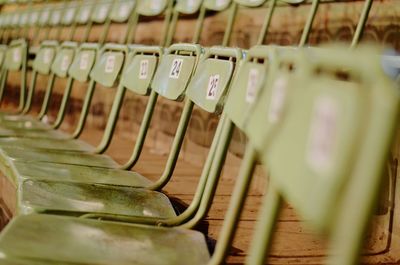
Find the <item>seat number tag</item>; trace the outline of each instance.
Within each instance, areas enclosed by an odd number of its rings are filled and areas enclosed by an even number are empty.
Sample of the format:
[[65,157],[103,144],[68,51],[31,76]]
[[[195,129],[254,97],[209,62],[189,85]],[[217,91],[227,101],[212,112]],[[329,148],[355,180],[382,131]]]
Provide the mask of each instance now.
[[282,78],[278,78],[274,83],[272,90],[271,99],[268,114],[268,121],[272,123],[274,123],[280,120],[284,107],[286,98],[287,90],[287,83],[286,79]]
[[220,78],[220,75],[217,74],[215,75],[210,76],[208,84],[207,93],[207,94],[206,98],[212,100],[216,99],[217,95],[219,82]]
[[21,59],[21,50],[19,48],[15,48],[13,51],[13,61],[15,62],[19,62]]
[[147,79],[148,75],[149,61],[145,59],[146,60],[141,60],[140,63],[139,75],[139,79]]
[[172,63],[172,67],[171,68],[169,77],[174,79],[178,79],[182,68],[183,63],[183,59],[174,59]]
[[249,72],[247,87],[246,94],[246,101],[249,103],[253,103],[256,97],[257,93],[257,87],[259,76],[259,70],[255,68],[251,68]]
[[67,71],[69,66],[69,61],[70,63],[69,57],[68,55],[64,55],[62,59],[61,66],[61,71]]
[[116,59],[115,55],[109,55],[106,60],[105,68],[105,72],[108,73],[112,73],[114,69],[115,65],[115,61]]
[[43,59],[43,61],[45,64],[49,64],[51,61],[52,53],[52,49],[48,48],[44,50]]
[[89,53],[85,52],[81,54],[80,62],[79,66],[80,70],[86,70],[88,68],[89,58]]
[[332,98],[324,96],[317,99],[314,105],[311,121],[306,158],[309,165],[312,169],[319,173],[325,172],[331,168],[333,160],[333,153],[336,142],[336,134],[338,118],[338,110],[337,105]]

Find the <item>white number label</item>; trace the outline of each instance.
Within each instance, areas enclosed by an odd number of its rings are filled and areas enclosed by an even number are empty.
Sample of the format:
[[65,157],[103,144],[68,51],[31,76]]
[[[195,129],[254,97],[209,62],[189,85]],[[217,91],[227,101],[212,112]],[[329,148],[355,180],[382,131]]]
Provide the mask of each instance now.
[[14,48],[13,53],[13,61],[15,62],[19,62],[21,59],[21,50],[18,48]]
[[246,94],[246,101],[249,103],[253,103],[256,97],[258,88],[257,86],[258,84],[259,74],[259,70],[255,68],[251,68],[249,72],[247,87]]
[[43,58],[43,62],[46,64],[49,64],[51,62],[52,56],[52,49],[48,49],[50,48],[44,50]]
[[318,172],[324,172],[330,168],[332,164],[333,151],[336,141],[336,132],[338,117],[338,109],[334,100],[329,97],[321,97],[316,100],[314,105],[309,137],[307,156],[307,160],[311,168]]
[[84,70],[88,68],[89,57],[89,53],[85,52],[87,53],[82,53],[81,56],[79,66],[80,70]]
[[64,55],[61,62],[61,71],[66,71],[68,69],[70,61],[70,57],[68,55]]
[[207,93],[207,94],[206,98],[209,99],[213,100],[216,98],[218,90],[218,86],[220,78],[220,75],[216,74],[218,75],[214,75],[210,76],[208,84]]
[[141,60],[140,63],[139,75],[139,79],[147,79],[148,75],[149,61],[147,60]]
[[169,77],[174,79],[178,79],[182,68],[183,63],[183,59],[174,59],[172,63],[172,67],[171,68]]
[[283,78],[278,78],[275,82],[272,89],[271,100],[269,108],[268,117],[269,122],[274,123],[278,121],[281,117],[284,108],[286,96],[287,81]]
[[115,65],[115,61],[116,59],[115,55],[109,55],[106,60],[105,68],[105,72],[108,73],[112,73],[114,69]]

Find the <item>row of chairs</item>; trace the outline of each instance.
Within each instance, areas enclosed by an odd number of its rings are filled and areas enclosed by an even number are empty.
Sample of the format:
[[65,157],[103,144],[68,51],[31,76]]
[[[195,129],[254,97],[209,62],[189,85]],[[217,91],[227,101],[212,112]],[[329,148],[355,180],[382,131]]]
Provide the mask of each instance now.
[[[96,61],[94,55],[86,62],[87,54],[97,51],[84,45],[77,50],[75,57],[65,70],[75,80],[89,79],[89,86],[99,83],[110,88],[122,71],[112,115],[117,111],[121,95],[127,91],[150,96],[148,109],[153,108],[157,95],[172,100],[186,100],[180,124],[186,124],[194,105],[210,112],[223,113],[195,196],[199,198],[195,211],[176,216],[171,204],[163,194],[152,190],[153,185],[139,174],[116,169],[116,164],[109,157],[94,155],[74,140],[50,139],[54,132],[29,118],[31,128],[38,128],[49,145],[41,145],[39,139],[5,138],[1,145],[2,170],[18,188],[18,215],[2,233],[0,240],[0,249],[6,260],[16,260],[17,264],[30,264],[34,261],[101,264],[105,262],[124,264],[131,262],[150,264],[207,264],[209,257],[204,238],[197,232],[191,230],[206,214],[212,200],[234,126],[246,133],[250,142],[245,155],[222,233],[215,254],[224,256],[231,241],[246,194],[257,156],[268,168],[271,180],[268,186],[265,214],[255,233],[256,243],[251,250],[250,264],[261,264],[252,259],[265,259],[265,251],[282,197],[289,201],[317,231],[332,233],[337,248],[344,248],[332,259],[348,258],[335,264],[353,264],[357,256],[355,249],[362,241],[362,235],[378,191],[380,176],[396,125],[398,105],[398,92],[392,82],[387,79],[376,57],[369,55],[376,52],[367,48],[354,51],[330,48],[304,49],[258,46],[249,50],[243,60],[240,49],[213,47],[203,53],[198,45],[173,44],[163,55],[159,48],[104,45]],[[51,64],[51,71],[61,76],[65,54],[72,50],[68,45],[62,45],[56,53],[54,63],[44,63],[50,46],[42,45],[34,65],[38,67]],[[19,130],[20,124],[13,115],[3,115],[2,126]],[[114,221],[127,221],[146,225],[122,224]],[[32,172],[32,167],[42,171],[40,177]],[[51,145],[52,150],[31,148]],[[115,222],[90,220],[94,218],[109,219]],[[54,172],[46,176],[46,168]],[[142,121],[148,125],[147,114]],[[171,226],[180,228],[162,228],[158,226]],[[28,134],[37,129],[25,129]],[[349,250],[350,256],[343,255]],[[14,147],[6,147],[11,142]]]
[[[20,110],[24,115],[30,110],[38,73],[49,77],[48,87],[38,119],[23,115],[2,114],[1,119],[1,169],[15,193],[15,201],[7,202],[17,215],[0,235],[0,264],[220,264],[226,256],[237,226],[257,158],[267,166],[271,177],[247,264],[264,264],[281,201],[285,198],[320,234],[330,234],[333,253],[330,262],[337,264],[352,264],[356,262],[366,226],[377,194],[380,175],[395,127],[398,104],[397,90],[382,70],[376,50],[368,47],[350,51],[343,47],[302,49],[267,46],[256,46],[246,52],[236,48],[220,47],[203,48],[195,44],[174,44],[165,49],[151,46],[107,44],[101,47],[95,44],[58,43],[48,40],[41,44],[32,66],[32,77],[26,101],[21,96]],[[194,198],[187,210],[177,214],[166,196],[159,192],[172,175],[194,105],[209,113],[222,113]],[[185,103],[163,176],[157,182],[151,182],[136,172],[126,171],[134,166],[140,155],[158,97]],[[207,213],[212,202],[234,127],[238,128],[250,139],[218,242],[211,258],[203,235],[192,230]],[[101,154],[110,143],[124,96],[129,92],[148,96],[149,100],[131,158],[125,165],[119,165],[109,157]],[[83,130],[96,83],[106,88],[118,87],[102,142],[95,148],[75,139]],[[78,126],[72,136],[56,131],[65,117],[65,110],[74,82],[84,82],[88,85]],[[40,121],[47,109],[55,78],[68,78],[56,123],[49,125]],[[4,48],[5,68],[9,71],[18,71],[26,67],[27,43],[18,39]]]

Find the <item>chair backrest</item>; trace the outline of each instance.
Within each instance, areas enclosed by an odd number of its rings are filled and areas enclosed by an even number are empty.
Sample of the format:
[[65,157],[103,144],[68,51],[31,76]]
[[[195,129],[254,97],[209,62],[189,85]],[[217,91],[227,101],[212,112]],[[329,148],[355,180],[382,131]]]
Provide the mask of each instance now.
[[6,84],[7,77],[9,72],[21,72],[20,92],[20,96],[19,111],[22,111],[25,103],[26,81],[27,62],[28,46],[26,41],[22,39],[14,40],[9,43],[5,56],[4,70],[7,71],[3,75],[0,89],[2,98]]
[[236,74],[230,90],[229,96],[226,104],[225,111],[230,119],[234,122],[236,126],[242,130],[244,130],[244,126],[248,118],[249,109],[250,109],[258,96],[261,87],[264,83],[267,75],[267,68],[270,73],[271,63],[270,63],[274,58],[275,48],[267,46],[255,46],[248,51],[244,60],[243,60],[238,73]]
[[73,24],[78,12],[79,8],[78,3],[74,1],[72,1],[66,8],[66,9],[62,18],[61,23],[64,26],[69,26]]
[[122,23],[127,22],[130,16],[134,11],[136,5],[136,1],[128,0],[118,0],[113,6],[110,14],[110,18],[112,22]]
[[66,6],[64,4],[60,4],[56,6],[52,6],[52,9],[49,21],[49,25],[53,27],[59,26],[62,20],[64,12]]
[[91,71],[96,61],[97,55],[98,57],[99,47],[97,44],[87,43],[82,43],[79,47],[70,68],[69,67],[68,73],[72,78],[80,82],[87,82],[89,79]]
[[25,41],[21,40],[13,40],[9,45],[9,47],[6,53],[5,68],[9,71],[20,71],[22,68],[26,60],[27,54],[27,45]]
[[41,45],[34,60],[32,65],[32,69],[40,74],[45,75],[46,75],[50,74],[51,66],[57,53],[58,47],[58,42],[54,41],[43,41]]
[[241,59],[242,55],[240,50],[215,46],[206,50],[206,53],[202,56],[194,75],[191,79],[185,95],[199,107],[204,110],[211,113],[221,113],[224,105],[230,82],[232,78],[237,61]]
[[199,45],[191,44],[175,44],[170,46],[164,54],[155,74],[154,79],[151,85],[152,89],[164,97],[173,100],[182,100],[184,97],[185,90],[194,71],[201,54],[201,49]]
[[95,23],[99,23],[100,24],[105,23],[112,9],[113,1],[111,0],[100,0],[102,1],[98,1],[95,6],[93,12],[91,16],[91,20]]
[[117,79],[119,76],[123,67],[125,58],[128,53],[128,49],[125,45],[110,44],[106,44],[102,50],[100,58],[96,62],[90,74],[91,79],[105,87],[111,88],[111,87],[115,86]]
[[77,48],[77,44],[74,42],[63,42],[60,47],[51,66],[51,70],[57,77],[62,78],[66,78],[68,75],[68,71],[70,67],[72,64]]
[[51,6],[46,6],[48,5],[44,6],[43,6],[40,12],[40,14],[38,20],[38,25],[42,27],[48,26],[49,21],[51,16]]
[[95,6],[95,3],[92,1],[85,1],[85,3],[82,3],[79,7],[78,13],[75,18],[76,19],[76,23],[80,25],[84,25],[88,23],[89,22]]
[[142,16],[156,16],[161,14],[165,11],[168,6],[170,0],[138,0],[136,10],[137,13]]
[[230,3],[231,5],[232,0],[204,0],[203,2],[203,6],[207,9],[215,11],[222,11],[229,7]]
[[125,87],[130,91],[140,95],[150,95],[150,84],[153,79],[155,73],[160,59],[163,53],[161,48],[157,46],[150,46],[130,45],[130,51],[127,57],[125,67],[121,79],[120,84]]
[[7,45],[0,45],[0,69],[2,69],[4,64],[7,50]]
[[182,14],[193,14],[199,11],[201,5],[203,0],[178,0],[175,5],[175,7],[174,7],[176,11]]

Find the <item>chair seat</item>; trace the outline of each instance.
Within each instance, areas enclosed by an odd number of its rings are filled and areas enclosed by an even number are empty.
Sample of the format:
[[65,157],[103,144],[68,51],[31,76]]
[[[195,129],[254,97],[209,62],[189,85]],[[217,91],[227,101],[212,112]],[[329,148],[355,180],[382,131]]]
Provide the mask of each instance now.
[[85,151],[87,152],[94,151],[94,147],[87,143],[81,140],[75,139],[52,139],[36,138],[32,139],[28,138],[5,137],[0,139],[0,148],[9,147],[17,147],[25,149],[26,152],[33,148],[42,148],[52,150],[58,150],[79,151]]
[[43,180],[25,180],[19,188],[19,198],[18,205],[20,214],[43,213],[53,213],[78,216],[88,213],[104,213],[153,218],[168,218],[175,217],[176,215],[172,205],[167,196],[162,193],[141,188],[124,187],[113,185],[90,184],[78,183],[71,183]]
[[7,119],[3,116],[0,120],[0,127],[6,129],[29,129],[27,130],[34,129],[45,129],[49,130],[53,128],[49,125],[44,123],[32,117],[28,116],[11,116],[13,117],[5,116],[10,118]]
[[125,170],[113,169],[76,165],[59,164],[44,162],[36,162],[28,163],[21,161],[14,161],[14,170],[19,183],[21,183],[25,180],[29,179],[36,180],[48,180],[66,182],[73,182],[95,184],[110,184],[122,186],[139,187],[147,187],[151,185],[151,181],[138,173]]
[[46,149],[37,148],[28,150],[23,148],[13,147],[4,147],[0,149],[1,157],[3,159],[2,163],[8,165],[18,160],[28,162],[38,161],[39,162],[48,162],[66,164],[93,166],[107,168],[114,168],[118,167],[118,164],[108,156],[104,155],[69,151],[50,150]]
[[29,129],[20,129],[10,128],[12,129],[6,128],[0,128],[0,137],[17,137],[22,138],[20,137],[34,138],[55,139],[68,139],[72,137],[68,134],[58,130],[40,129],[41,128]]
[[98,265],[113,264],[180,265],[195,265],[206,264],[209,260],[209,255],[204,236],[200,232],[178,228],[169,228],[101,221],[70,217],[32,214],[17,217],[9,223],[0,236],[0,252],[5,259],[21,258],[28,259]]

